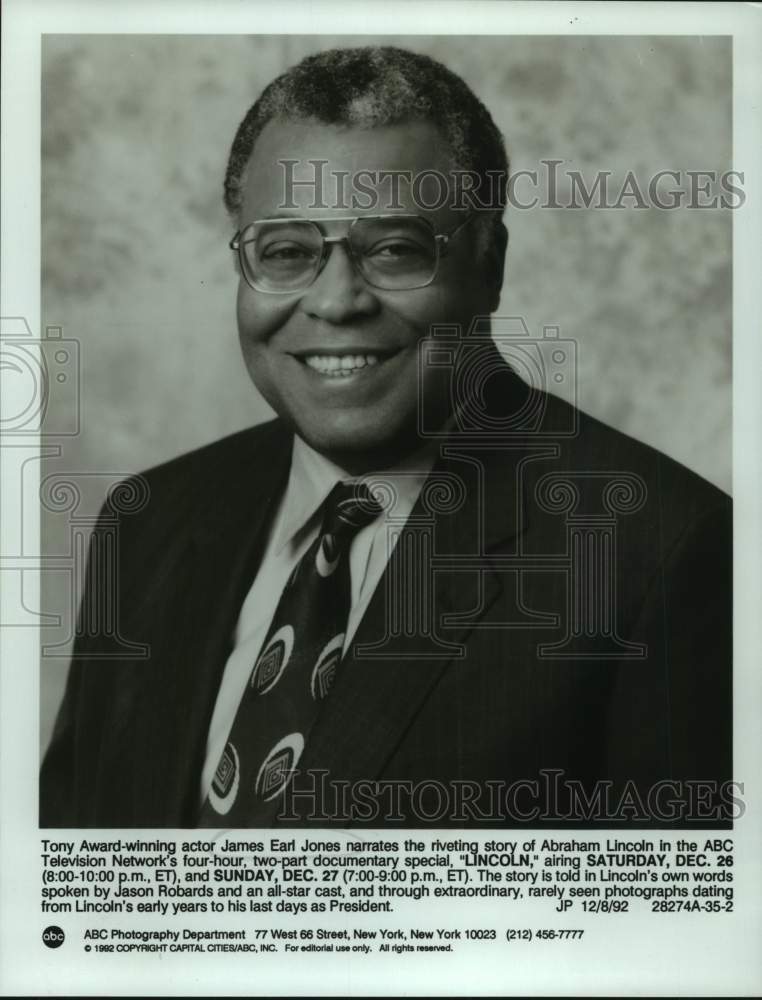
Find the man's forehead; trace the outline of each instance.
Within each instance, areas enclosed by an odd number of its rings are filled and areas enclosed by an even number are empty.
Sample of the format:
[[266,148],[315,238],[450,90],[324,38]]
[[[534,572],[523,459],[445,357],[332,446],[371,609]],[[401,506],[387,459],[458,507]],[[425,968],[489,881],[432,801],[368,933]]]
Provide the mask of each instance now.
[[271,168],[275,160],[286,158],[316,159],[347,159],[359,168],[377,169],[410,167],[420,169],[428,167],[436,169],[449,164],[451,156],[447,141],[434,123],[427,120],[412,120],[370,127],[326,123],[313,120],[293,119],[275,119],[267,123],[255,142],[249,168],[263,169]]
[[[416,207],[410,204],[410,182],[403,179],[437,172],[446,178],[452,171],[452,155],[448,144],[437,127],[429,121],[409,121],[369,128],[349,125],[334,125],[313,121],[277,119],[268,123],[257,138],[247,170],[244,191],[244,211],[246,215],[292,204],[303,208],[320,199],[329,208],[341,208],[341,204],[334,204],[343,191],[348,195],[359,188],[391,190],[391,179],[379,176],[391,173],[399,176],[400,198],[408,209]],[[323,185],[316,200],[315,184]]]

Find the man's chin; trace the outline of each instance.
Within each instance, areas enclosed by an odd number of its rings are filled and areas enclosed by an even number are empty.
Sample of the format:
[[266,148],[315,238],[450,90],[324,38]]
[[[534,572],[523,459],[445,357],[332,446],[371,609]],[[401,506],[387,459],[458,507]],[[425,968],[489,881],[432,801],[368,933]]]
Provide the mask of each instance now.
[[322,433],[309,429],[294,428],[295,432],[313,449],[353,475],[393,467],[394,464],[419,448],[422,442],[415,427],[402,428],[392,435],[379,433],[379,428],[369,428],[363,433],[361,428],[354,428],[330,429],[323,428]]

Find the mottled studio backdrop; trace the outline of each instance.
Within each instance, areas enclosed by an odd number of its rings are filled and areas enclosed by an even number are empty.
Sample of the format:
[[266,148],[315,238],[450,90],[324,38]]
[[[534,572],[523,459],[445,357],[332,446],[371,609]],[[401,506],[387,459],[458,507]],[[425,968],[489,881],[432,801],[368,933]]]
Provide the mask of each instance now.
[[[513,170],[537,170],[541,160],[557,159],[592,180],[597,170],[635,171],[644,186],[658,170],[728,170],[731,166],[731,52],[729,40],[696,38],[556,37],[47,36],[43,45],[42,158],[42,326],[61,327],[63,336],[80,342],[80,433],[66,441],[62,458],[48,461],[43,473],[127,473],[139,470],[266,418],[269,413],[248,380],[239,356],[234,309],[236,279],[227,242],[232,232],[220,199],[226,159],[235,128],[268,81],[306,54],[338,45],[388,43],[428,53],[462,75],[489,108],[507,140]],[[731,210],[509,210],[511,240],[501,314],[523,317],[534,334],[551,324],[579,343],[579,405],[600,419],[663,450],[727,490],[731,486]],[[66,641],[71,614],[71,575],[49,572],[44,582],[45,610],[62,617],[62,629],[44,629],[42,642]],[[66,657],[45,656],[41,680],[41,743],[46,745],[66,670]],[[68,551],[69,515],[45,514],[46,551]],[[89,507],[97,508],[108,478],[78,476]]]

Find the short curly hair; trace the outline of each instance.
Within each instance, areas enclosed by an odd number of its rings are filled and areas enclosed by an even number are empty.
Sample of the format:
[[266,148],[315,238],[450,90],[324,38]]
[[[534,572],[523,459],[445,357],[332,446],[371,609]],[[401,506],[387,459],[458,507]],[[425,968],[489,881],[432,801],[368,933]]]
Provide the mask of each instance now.
[[248,111],[238,129],[231,149],[224,184],[224,203],[232,218],[239,215],[248,166],[256,139],[271,119],[310,120],[332,125],[345,125],[368,128],[418,120],[429,121],[437,127],[449,145],[456,168],[474,172],[492,193],[489,212],[485,213],[497,225],[505,207],[509,165],[503,138],[487,109],[460,77],[428,56],[388,45],[332,49],[307,57],[271,82]]

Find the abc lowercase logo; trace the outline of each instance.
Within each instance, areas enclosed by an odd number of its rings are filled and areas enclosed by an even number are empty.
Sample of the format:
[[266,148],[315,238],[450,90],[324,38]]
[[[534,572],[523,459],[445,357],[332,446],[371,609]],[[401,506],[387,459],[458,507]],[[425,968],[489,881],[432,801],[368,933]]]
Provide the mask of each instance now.
[[45,945],[50,948],[57,948],[61,946],[66,938],[64,932],[59,926],[51,925],[46,928],[42,934],[42,940]]

